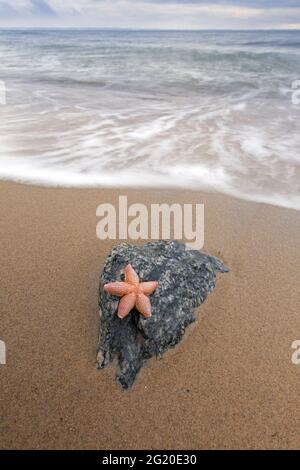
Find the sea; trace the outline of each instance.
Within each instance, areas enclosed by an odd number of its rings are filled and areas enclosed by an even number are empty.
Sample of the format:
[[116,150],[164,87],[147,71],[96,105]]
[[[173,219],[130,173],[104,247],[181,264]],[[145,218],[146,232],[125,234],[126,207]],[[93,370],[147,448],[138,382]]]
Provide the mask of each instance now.
[[300,209],[300,31],[171,31],[52,29],[1,29],[0,34],[0,179],[49,186],[76,187],[174,187],[217,192],[244,199]]

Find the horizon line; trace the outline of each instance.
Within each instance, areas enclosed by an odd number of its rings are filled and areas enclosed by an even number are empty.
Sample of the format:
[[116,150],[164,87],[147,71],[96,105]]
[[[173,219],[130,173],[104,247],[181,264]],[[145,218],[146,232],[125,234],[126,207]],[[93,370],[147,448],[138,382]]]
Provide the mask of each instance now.
[[13,26],[9,27],[5,26],[0,26],[0,30],[67,30],[84,30],[107,31],[153,31],[184,32],[221,31],[239,32],[274,31],[299,32],[300,28],[236,28],[201,28],[196,29],[192,28],[187,29],[185,28],[182,29],[178,28],[137,28],[107,27],[71,26]]

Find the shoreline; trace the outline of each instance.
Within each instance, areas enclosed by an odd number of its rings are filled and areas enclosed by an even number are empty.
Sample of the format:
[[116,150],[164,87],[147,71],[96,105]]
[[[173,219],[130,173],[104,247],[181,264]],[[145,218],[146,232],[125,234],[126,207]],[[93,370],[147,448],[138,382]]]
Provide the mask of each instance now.
[[[84,181],[82,177],[78,178],[78,175],[73,175],[73,184],[67,184],[61,176],[48,179],[50,175],[43,172],[40,176],[24,178],[23,179],[9,173],[5,176],[1,175],[0,180],[0,184],[9,184],[25,186],[33,188],[43,188],[47,190],[74,190],[97,191],[97,190],[114,191],[117,187],[118,191],[129,192],[133,192],[138,190],[143,191],[173,192],[206,194],[222,196],[226,198],[242,201],[248,203],[261,204],[284,209],[291,210],[300,211],[300,197],[295,198],[294,204],[289,203],[281,196],[269,196],[261,194],[251,195],[246,195],[235,191],[217,190],[212,186],[208,185],[199,188],[198,185],[190,181],[190,185],[182,185],[174,180],[170,183],[171,176],[159,178],[155,178],[156,184],[151,180],[143,182],[143,185],[137,184],[142,177],[146,178],[147,174],[132,177],[129,175],[123,175],[123,180],[128,178],[129,183],[123,186],[111,179],[110,175],[104,175],[104,180],[107,183],[103,183],[103,178],[96,183],[94,179]],[[277,198],[277,202],[273,201]]]
[[[1,312],[0,339],[6,342],[8,364],[0,366],[1,403],[0,408],[0,447],[4,449],[140,449],[144,448],[161,449],[224,449],[298,448],[299,399],[297,394],[300,367],[291,363],[291,343],[300,337],[299,292],[300,241],[299,237],[300,211],[237,199],[221,194],[176,189],[48,188],[0,181],[1,205],[1,287],[0,298]],[[114,381],[115,364],[102,371],[96,371],[96,347],[98,336],[98,277],[105,258],[116,241],[100,241],[96,236],[96,207],[105,201],[117,205],[119,195],[128,195],[128,203],[205,203],[205,241],[203,251],[218,257],[230,268],[230,273],[218,277],[216,288],[199,309],[196,322],[188,328],[182,342],[160,360],[151,359],[140,373],[133,388],[125,393]]]

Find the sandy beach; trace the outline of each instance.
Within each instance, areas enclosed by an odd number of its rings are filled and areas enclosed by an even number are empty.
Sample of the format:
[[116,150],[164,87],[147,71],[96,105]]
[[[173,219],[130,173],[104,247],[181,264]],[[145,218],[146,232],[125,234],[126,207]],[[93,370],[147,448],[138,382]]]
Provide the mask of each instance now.
[[[0,336],[7,346],[7,365],[0,365],[0,448],[8,449],[217,449],[299,448],[300,399],[299,394],[300,365],[294,365],[291,360],[293,340],[300,339],[299,269],[300,263],[300,212],[234,199],[222,195],[170,190],[49,189],[2,182],[0,186],[1,203]],[[199,310],[198,321],[189,327],[183,341],[160,360],[152,359],[141,372],[133,388],[125,393],[115,381],[115,365],[98,372],[95,367],[98,332],[98,277],[106,256],[115,242],[99,240],[96,236],[96,207],[103,202],[117,203],[119,194],[128,195],[128,202],[159,203],[205,203],[205,251],[221,258],[230,269],[230,274],[219,275],[216,289]]]

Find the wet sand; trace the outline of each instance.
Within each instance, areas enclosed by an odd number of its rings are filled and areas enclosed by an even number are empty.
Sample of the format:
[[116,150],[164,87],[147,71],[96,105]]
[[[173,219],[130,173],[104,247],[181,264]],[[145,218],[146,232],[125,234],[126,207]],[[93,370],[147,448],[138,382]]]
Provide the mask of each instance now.
[[[170,190],[49,189],[1,182],[0,187],[1,202],[0,337],[7,346],[7,365],[0,365],[0,447],[4,449],[132,449],[299,448],[300,397],[299,390],[300,367],[291,362],[291,343],[300,337],[299,267],[300,263],[300,212],[233,199],[222,195]],[[218,256],[230,267],[231,273],[218,276],[216,289],[199,310],[198,321],[189,327],[183,341],[161,360],[151,359],[141,372],[133,388],[124,393],[115,381],[115,364],[103,371],[97,371],[95,365],[98,330],[98,276],[105,258],[114,242],[98,240],[96,236],[96,207],[103,202],[118,203],[118,194],[127,195],[129,203],[205,203],[205,251]]]

